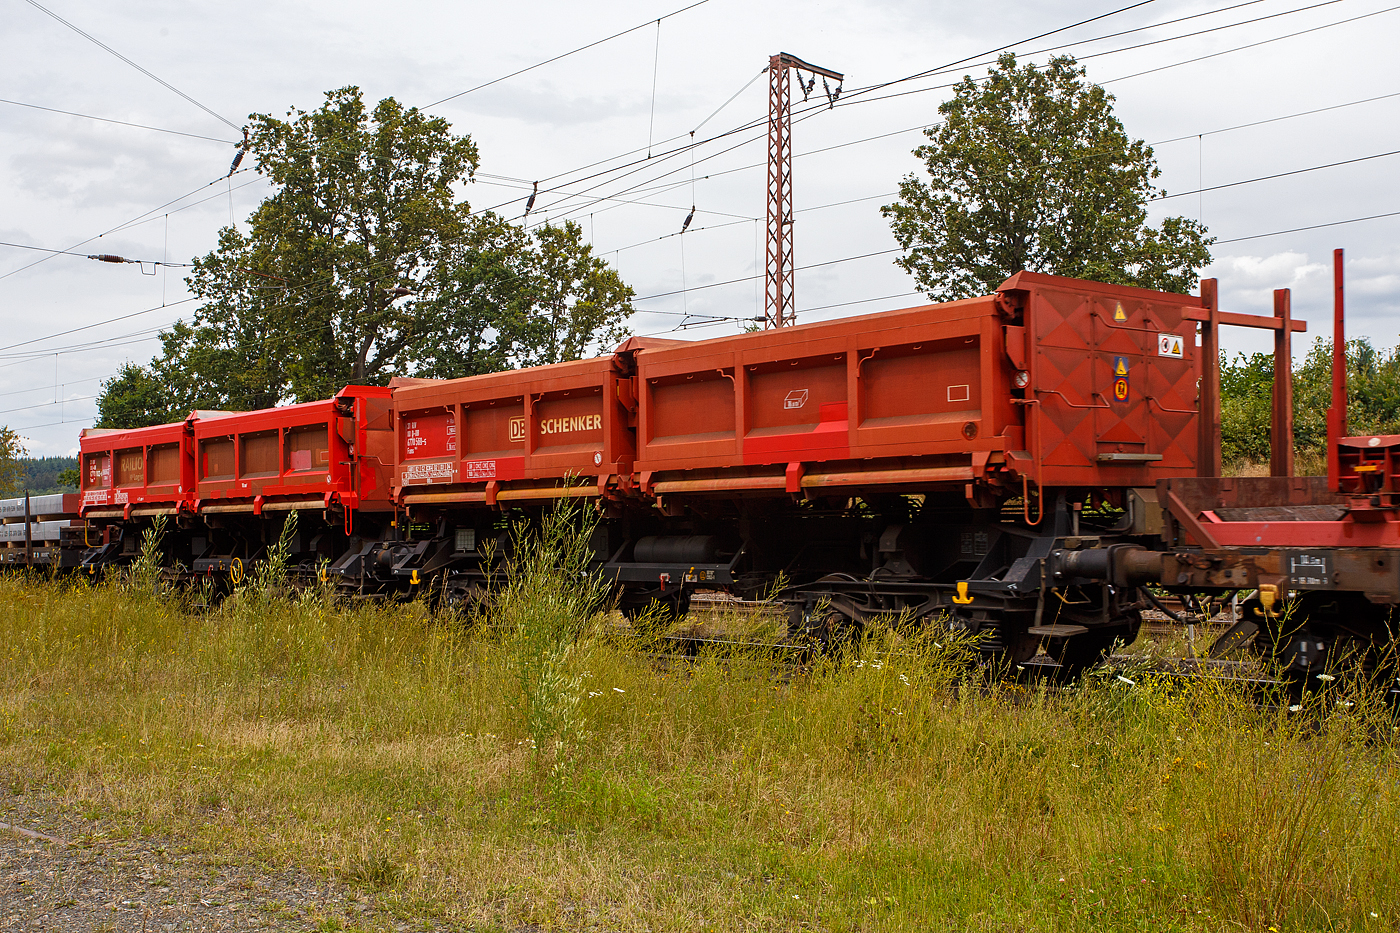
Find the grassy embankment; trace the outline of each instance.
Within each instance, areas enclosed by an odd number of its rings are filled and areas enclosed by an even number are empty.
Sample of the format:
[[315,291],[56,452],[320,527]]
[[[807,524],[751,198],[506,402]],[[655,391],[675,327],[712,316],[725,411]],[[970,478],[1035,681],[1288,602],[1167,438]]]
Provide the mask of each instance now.
[[1178,689],[1141,674],[1134,685],[1105,674],[1073,694],[1009,686],[961,690],[966,658],[948,644],[879,641],[862,654],[794,677],[765,662],[728,659],[662,669],[578,614],[582,588],[542,566],[570,550],[567,542],[521,570],[490,622],[466,630],[411,607],[337,607],[313,593],[294,603],[251,587],[208,614],[189,613],[141,585],[64,586],[0,579],[0,772],[9,793],[54,792],[124,833],[169,833],[221,856],[326,870],[365,887],[402,919],[447,918],[475,929],[740,930],[1393,930],[1400,924],[1396,829],[1400,822],[1400,763],[1392,719],[1363,695],[1316,697],[1301,711],[1260,712],[1218,682]]

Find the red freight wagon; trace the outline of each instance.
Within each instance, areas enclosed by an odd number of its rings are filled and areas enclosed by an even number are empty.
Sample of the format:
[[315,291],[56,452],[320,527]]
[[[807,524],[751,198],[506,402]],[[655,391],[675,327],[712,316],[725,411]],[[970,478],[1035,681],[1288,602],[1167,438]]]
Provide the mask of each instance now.
[[1039,485],[1151,487],[1159,477],[1192,471],[1195,453],[1195,391],[1199,371],[1193,325],[1182,312],[1202,307],[1196,298],[1021,272],[991,296],[705,341],[649,347],[635,353],[639,413],[636,468],[643,491],[659,494],[743,493],[764,490],[787,492],[838,486],[921,488],[978,481],[1033,480]]
[[348,510],[388,507],[387,464],[391,458],[388,428],[389,389],[385,387],[348,386],[332,399],[197,420],[194,424],[197,510],[202,514],[327,509],[339,504]]
[[190,421],[127,430],[111,429],[84,429],[80,436],[80,486],[82,493],[81,514],[87,518],[120,519],[178,513],[182,508],[188,509],[194,494],[193,434]]
[[631,473],[635,450],[626,404],[630,385],[614,356],[452,380],[401,380],[394,383],[393,405],[399,462],[394,482],[399,500],[406,504],[486,503],[555,497],[567,476],[583,481],[570,489],[576,494],[597,495]]

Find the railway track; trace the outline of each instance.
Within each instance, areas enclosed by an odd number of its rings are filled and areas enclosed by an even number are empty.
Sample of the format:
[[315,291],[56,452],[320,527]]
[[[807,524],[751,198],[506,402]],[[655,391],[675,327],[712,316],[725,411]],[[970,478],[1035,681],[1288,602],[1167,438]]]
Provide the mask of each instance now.
[[[1161,611],[1144,611],[1141,637],[1168,648],[1174,653],[1116,651],[1096,667],[1112,672],[1133,687],[1144,673],[1185,682],[1206,678],[1228,682],[1254,694],[1256,705],[1267,708],[1296,704],[1306,690],[1319,688],[1327,682],[1305,677],[1282,678],[1271,675],[1264,663],[1253,656],[1208,658],[1209,647],[1236,621],[1230,605],[1204,619],[1178,599],[1162,599],[1163,606],[1188,622],[1184,625]],[[704,656],[777,662],[783,681],[809,669],[827,646],[788,638],[751,638],[725,633],[725,624],[752,625],[767,616],[776,627],[786,622],[780,607],[773,604],[741,600],[723,593],[702,591],[693,594],[689,613],[690,627],[664,635],[649,654],[659,664],[686,664]],[[1078,681],[1063,682],[1058,663],[1042,652],[1010,673],[1013,679],[1028,683],[1049,682],[1055,690],[1076,690]],[[1388,694],[1391,706],[1400,712],[1400,685],[1392,684]]]

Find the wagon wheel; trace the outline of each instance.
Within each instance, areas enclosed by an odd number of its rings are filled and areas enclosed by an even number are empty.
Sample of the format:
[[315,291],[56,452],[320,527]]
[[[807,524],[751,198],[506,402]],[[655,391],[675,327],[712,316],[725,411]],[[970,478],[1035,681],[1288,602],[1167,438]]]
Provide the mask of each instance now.
[[1116,630],[1096,630],[1063,638],[1053,639],[1047,647],[1047,652],[1059,662],[1059,678],[1070,681],[1100,663],[1104,659],[1114,643],[1122,634]]
[[821,650],[828,650],[850,644],[858,640],[865,632],[864,616],[860,607],[847,597],[839,595],[822,597],[814,606],[793,602],[788,604],[788,637],[808,643]]
[[450,574],[432,580],[432,585],[424,588],[424,592],[429,594],[434,610],[469,615],[479,607],[489,604],[491,593],[480,580],[456,579]]
[[1038,653],[1040,646],[1040,639],[1023,631],[1008,637],[1001,653],[1002,662],[1010,666],[1023,665]]
[[981,638],[990,638],[980,644],[984,661],[992,667],[1005,672],[1014,672],[1018,666],[1023,665],[1038,653],[1042,641],[1037,637],[1029,634],[1028,630],[1032,614],[1025,612],[1005,612],[994,616],[994,627],[990,628],[985,623],[977,630]]

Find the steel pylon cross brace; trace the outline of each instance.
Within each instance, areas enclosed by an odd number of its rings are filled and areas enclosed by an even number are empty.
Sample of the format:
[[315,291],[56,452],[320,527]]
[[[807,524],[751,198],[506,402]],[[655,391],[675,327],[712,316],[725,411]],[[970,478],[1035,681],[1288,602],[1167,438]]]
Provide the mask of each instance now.
[[835,94],[827,90],[829,102],[833,104],[843,78],[842,74],[807,63],[793,55],[780,53],[770,57],[769,67],[770,97],[768,151],[766,231],[765,330],[791,325],[795,319],[794,286],[792,159],[791,140],[791,93],[790,72],[795,69],[823,77],[835,80],[838,84]]

